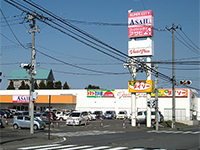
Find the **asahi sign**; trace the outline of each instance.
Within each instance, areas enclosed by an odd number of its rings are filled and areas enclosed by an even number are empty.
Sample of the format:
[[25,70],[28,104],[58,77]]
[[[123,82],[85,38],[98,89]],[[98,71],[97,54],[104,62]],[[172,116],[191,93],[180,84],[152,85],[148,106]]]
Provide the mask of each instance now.
[[128,36],[129,38],[144,37],[153,37],[153,21],[154,17],[153,16],[153,12],[150,10],[146,11],[134,12],[128,13]]
[[135,41],[137,40],[132,40],[128,42],[128,56],[131,57],[138,57],[149,56],[153,56],[154,54],[154,45],[153,41],[149,38],[145,39],[147,40],[143,40]]

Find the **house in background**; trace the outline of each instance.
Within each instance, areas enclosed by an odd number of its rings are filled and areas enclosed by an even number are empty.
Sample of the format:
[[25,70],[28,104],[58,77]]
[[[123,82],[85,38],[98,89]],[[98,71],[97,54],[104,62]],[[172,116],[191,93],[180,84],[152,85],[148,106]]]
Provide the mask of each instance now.
[[[9,82],[8,84],[9,86],[11,79],[13,82],[13,84],[15,88],[15,90],[18,90],[21,85],[22,80],[23,81],[30,86],[30,81],[29,83],[30,77],[29,72],[24,69],[15,69],[17,70],[12,70],[8,78]],[[53,81],[55,80],[53,74],[52,69],[36,69],[36,73],[37,72],[34,78],[36,83],[39,85],[39,84],[42,80],[45,84],[49,81]]]

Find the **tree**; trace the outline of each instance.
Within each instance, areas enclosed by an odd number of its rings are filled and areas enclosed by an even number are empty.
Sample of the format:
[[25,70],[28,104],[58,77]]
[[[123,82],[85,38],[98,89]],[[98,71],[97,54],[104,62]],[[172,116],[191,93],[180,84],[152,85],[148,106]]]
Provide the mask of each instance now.
[[39,89],[37,82],[35,82],[34,85],[34,89]]
[[26,86],[24,81],[22,81],[20,86],[19,89],[19,90],[24,89],[26,89]]
[[63,86],[63,89],[69,89],[69,87],[66,81]]
[[25,86],[25,89],[30,89],[30,87],[27,83]]
[[85,89],[100,89],[100,87],[98,86],[90,85],[89,83],[88,87],[85,87]]
[[54,89],[54,85],[53,81],[48,81],[46,87],[48,89]]
[[44,82],[42,80],[39,85],[39,89],[46,89],[46,86]]
[[11,80],[8,87],[7,86],[7,90],[11,90],[15,89],[14,86],[13,81]]
[[54,83],[54,84],[55,87],[53,88],[58,89],[62,89],[62,85],[61,81],[58,81]]

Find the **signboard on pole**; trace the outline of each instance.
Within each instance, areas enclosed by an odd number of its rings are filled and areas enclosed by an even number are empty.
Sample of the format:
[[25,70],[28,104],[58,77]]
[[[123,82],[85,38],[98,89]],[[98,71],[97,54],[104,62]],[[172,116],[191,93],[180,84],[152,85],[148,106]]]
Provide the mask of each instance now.
[[147,11],[134,12],[128,13],[128,36],[129,38],[146,37],[153,37],[153,21],[154,17],[153,16],[153,12],[151,10],[147,10]]
[[129,81],[128,84],[128,89],[129,93],[149,93],[154,91],[154,81],[152,80],[145,80],[143,81]]
[[152,39],[148,38],[146,40],[142,40],[136,41],[137,40],[132,40],[128,42],[128,56],[131,57],[138,57],[149,56],[153,56],[154,54],[154,44]]

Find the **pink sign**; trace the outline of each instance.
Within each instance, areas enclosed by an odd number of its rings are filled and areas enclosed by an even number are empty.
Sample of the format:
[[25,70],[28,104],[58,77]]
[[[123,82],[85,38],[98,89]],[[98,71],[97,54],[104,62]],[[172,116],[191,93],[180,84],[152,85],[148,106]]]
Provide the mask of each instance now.
[[140,37],[153,37],[153,12],[150,10],[146,11],[134,12],[128,14],[128,36],[129,38]]

